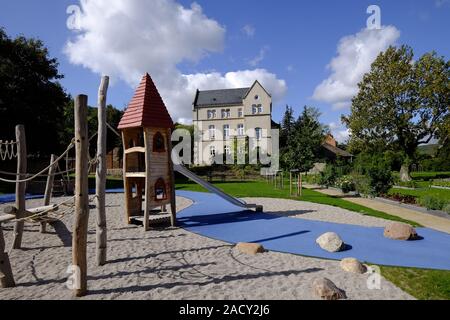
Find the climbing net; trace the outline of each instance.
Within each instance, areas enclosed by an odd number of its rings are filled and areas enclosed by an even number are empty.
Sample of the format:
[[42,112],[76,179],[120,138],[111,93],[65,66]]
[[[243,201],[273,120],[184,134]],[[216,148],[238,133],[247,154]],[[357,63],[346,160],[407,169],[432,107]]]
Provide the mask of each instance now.
[[12,140],[13,141],[4,141],[0,140],[0,159],[3,161],[8,160],[12,160],[12,159],[17,157],[17,142]]

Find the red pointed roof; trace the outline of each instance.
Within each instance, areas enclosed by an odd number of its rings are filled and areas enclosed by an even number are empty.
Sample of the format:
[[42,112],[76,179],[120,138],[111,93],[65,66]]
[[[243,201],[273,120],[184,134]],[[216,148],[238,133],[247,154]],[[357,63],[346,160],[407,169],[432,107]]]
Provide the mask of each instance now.
[[130,102],[118,126],[118,129],[122,129],[140,127],[154,127],[173,128],[173,122],[157,89],[149,74],[147,72],[143,77],[140,84],[136,90],[134,96]]

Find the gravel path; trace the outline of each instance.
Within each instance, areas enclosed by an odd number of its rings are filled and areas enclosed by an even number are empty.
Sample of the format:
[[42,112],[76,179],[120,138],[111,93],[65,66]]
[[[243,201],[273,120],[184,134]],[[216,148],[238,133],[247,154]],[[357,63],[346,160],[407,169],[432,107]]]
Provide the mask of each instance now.
[[301,201],[286,199],[260,198],[244,198],[242,199],[249,203],[255,203],[263,205],[265,213],[268,213],[297,218],[330,222],[375,227],[385,227],[390,221],[376,217],[368,216],[355,212],[332,206]]
[[[200,236],[178,228],[156,229],[144,233],[141,227],[123,225],[123,194],[107,194],[108,247],[108,264],[102,267],[95,266],[95,209],[91,210],[88,240],[88,281],[89,295],[82,299],[315,299],[311,294],[311,283],[317,277],[328,277],[339,287],[345,290],[349,299],[412,299],[412,297],[382,278],[380,290],[368,290],[367,285],[368,274],[360,275],[347,273],[341,270],[337,261],[324,260],[274,252],[267,252],[254,256],[250,256],[239,253],[229,244]],[[61,222],[47,228],[48,234],[39,234],[39,225],[26,223],[22,250],[14,250],[10,256],[17,287],[0,290],[0,299],[72,299],[72,292],[65,287],[67,276],[66,272],[71,260],[71,233],[73,216],[69,215],[62,218]],[[11,244],[12,234],[12,224],[5,224],[5,233],[7,245]],[[190,205],[190,200],[177,197],[177,205],[180,209]],[[39,206],[42,200],[31,200],[27,202],[28,207]],[[300,206],[304,203],[288,203],[284,199],[277,204]]]

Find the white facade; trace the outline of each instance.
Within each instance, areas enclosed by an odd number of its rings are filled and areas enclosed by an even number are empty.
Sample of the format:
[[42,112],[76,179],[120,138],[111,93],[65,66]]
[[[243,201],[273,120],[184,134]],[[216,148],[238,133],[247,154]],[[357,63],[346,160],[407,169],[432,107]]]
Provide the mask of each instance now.
[[[270,95],[261,85],[257,80],[251,87],[246,89],[205,91],[198,91],[193,106],[193,122],[196,133],[194,140],[194,165],[210,165],[213,161],[213,156],[217,156],[227,154],[229,159],[234,159],[231,155],[236,151],[239,157],[246,152],[245,144],[246,138],[253,139],[249,144],[249,148],[253,148],[260,147],[262,152],[266,151],[266,154],[270,154],[272,149],[271,142],[271,138],[272,120],[271,116],[272,108],[272,99]],[[199,95],[207,96],[210,103],[197,104]],[[237,97],[231,98],[226,95],[236,95],[236,92],[242,93],[242,97]],[[237,141],[237,146],[235,147],[234,141]],[[218,97],[215,98],[216,93]]]

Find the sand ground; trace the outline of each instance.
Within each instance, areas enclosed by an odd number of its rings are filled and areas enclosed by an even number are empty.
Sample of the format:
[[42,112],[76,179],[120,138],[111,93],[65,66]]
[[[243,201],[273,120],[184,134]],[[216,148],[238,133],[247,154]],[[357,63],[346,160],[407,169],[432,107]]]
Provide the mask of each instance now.
[[[146,232],[140,227],[125,225],[123,214],[123,194],[107,194],[108,250],[108,264],[102,267],[95,266],[95,208],[91,209],[88,240],[88,281],[89,295],[81,299],[302,299],[315,299],[311,292],[311,284],[316,277],[327,277],[346,292],[349,299],[414,299],[382,277],[380,289],[370,290],[367,286],[368,274],[360,275],[347,273],[341,270],[338,262],[274,252],[267,252],[253,256],[244,255],[236,251],[230,244],[196,235],[179,228],[156,229]],[[26,223],[22,250],[14,250],[10,256],[17,287],[0,290],[0,299],[74,299],[65,284],[68,275],[66,271],[71,261],[71,234],[73,215],[66,215],[56,224],[47,227],[48,233],[40,235],[38,224]],[[326,206],[314,205],[317,220],[329,214],[332,220],[340,220],[339,215],[347,215],[343,220],[349,222],[349,217],[354,217],[354,223],[382,223],[354,213],[345,212]],[[279,211],[311,210],[306,204],[290,200],[272,199],[261,199],[268,210]],[[4,228],[7,245],[11,244],[12,224],[5,224]],[[190,200],[178,197],[176,206],[180,209],[191,204]],[[27,202],[27,207],[40,206],[42,200],[31,200]],[[314,212],[307,212],[308,218],[314,218]]]

